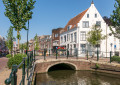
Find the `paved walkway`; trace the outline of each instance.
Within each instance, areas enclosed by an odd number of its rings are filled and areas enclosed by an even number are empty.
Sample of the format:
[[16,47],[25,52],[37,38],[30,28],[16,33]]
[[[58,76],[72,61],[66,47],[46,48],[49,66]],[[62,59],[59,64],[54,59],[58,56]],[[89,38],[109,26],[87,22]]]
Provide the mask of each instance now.
[[[8,69],[7,66],[8,58],[4,57],[0,57],[0,85],[5,85],[4,82],[8,77],[9,79],[10,72],[11,74],[11,69]],[[18,80],[17,85],[19,85],[20,82],[22,78],[22,69],[19,69],[17,73],[18,77],[17,80],[17,82]]]
[[0,72],[7,67],[8,58],[4,57],[0,57]]

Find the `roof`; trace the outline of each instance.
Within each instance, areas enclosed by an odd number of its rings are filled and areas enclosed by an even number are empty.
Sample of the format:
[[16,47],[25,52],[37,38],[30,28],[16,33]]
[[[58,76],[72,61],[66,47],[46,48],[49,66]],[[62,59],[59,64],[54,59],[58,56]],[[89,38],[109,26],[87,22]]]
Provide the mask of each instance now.
[[72,29],[76,27],[77,27],[77,23],[79,23],[79,22],[85,14],[86,13],[88,9],[86,9],[86,10],[82,12],[70,20],[67,24],[62,31],[62,32],[66,32],[67,30],[67,28],[70,24],[71,26],[70,30],[71,29]]

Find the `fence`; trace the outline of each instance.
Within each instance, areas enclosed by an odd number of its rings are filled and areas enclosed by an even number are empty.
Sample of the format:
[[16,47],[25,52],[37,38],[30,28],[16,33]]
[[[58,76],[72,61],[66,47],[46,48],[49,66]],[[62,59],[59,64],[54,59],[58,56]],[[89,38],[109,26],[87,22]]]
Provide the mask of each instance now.
[[[96,51],[81,50],[75,49],[57,49],[53,51],[55,52],[49,52],[53,50],[51,49],[49,49],[49,51],[45,49],[43,51],[44,61],[46,58],[50,58],[55,57],[56,59],[61,58],[68,58],[66,59],[70,58],[74,58],[78,59],[83,58],[87,60],[89,60],[89,59],[98,61],[101,60],[105,61],[106,59],[106,61],[111,63],[111,57],[117,54],[114,52],[110,52]],[[50,57],[47,57],[48,56]]]
[[[33,75],[35,64],[34,65],[35,59],[35,50],[33,54],[33,51],[29,51],[26,58],[24,57],[22,62],[18,65],[12,65],[12,72],[10,74],[9,78],[5,80],[5,84],[7,85],[11,84],[12,85],[17,85],[17,74],[16,74],[19,67],[22,66],[22,80],[21,80],[19,85],[25,85],[25,79],[26,79],[28,83],[27,84],[27,85],[31,85],[32,81]],[[26,75],[27,77],[28,78],[25,77]],[[27,62],[27,67],[26,65]]]

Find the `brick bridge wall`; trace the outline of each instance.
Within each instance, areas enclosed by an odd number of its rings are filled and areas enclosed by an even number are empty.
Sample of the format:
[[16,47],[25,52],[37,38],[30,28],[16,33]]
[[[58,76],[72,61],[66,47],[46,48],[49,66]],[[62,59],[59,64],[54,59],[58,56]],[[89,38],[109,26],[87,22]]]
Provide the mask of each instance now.
[[78,60],[74,59],[76,60],[60,60],[46,61],[41,61],[43,62],[37,61],[36,64],[35,69],[35,73],[43,73],[48,72],[48,69],[53,66],[58,64],[62,64],[62,63],[66,64],[70,66],[72,66],[76,69],[74,70],[91,70],[96,67],[96,63],[99,64],[99,69],[110,71],[116,71],[120,72],[120,65],[113,65],[109,63],[94,62],[93,62],[86,60]]

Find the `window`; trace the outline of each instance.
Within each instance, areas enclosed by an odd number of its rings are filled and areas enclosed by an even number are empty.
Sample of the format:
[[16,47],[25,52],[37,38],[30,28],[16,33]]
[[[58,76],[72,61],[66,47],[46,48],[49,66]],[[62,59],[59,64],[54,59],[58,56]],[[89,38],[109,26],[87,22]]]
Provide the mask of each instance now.
[[74,44],[74,48],[76,48],[76,44]]
[[97,18],[97,14],[95,14],[95,18]]
[[101,21],[96,21],[96,25],[101,27]]
[[61,43],[63,43],[63,37],[61,37]]
[[66,34],[64,37],[64,42],[66,42]]
[[83,21],[83,28],[88,28],[89,26],[89,21]]
[[80,39],[81,41],[85,41],[86,39],[86,31],[85,33],[84,31],[80,33]]
[[89,14],[87,14],[87,18],[89,18]]
[[58,37],[58,34],[55,34],[55,37]]
[[68,35],[70,34],[67,34],[67,42],[68,40]]
[[77,33],[75,31],[74,36],[74,40],[76,43],[77,39]]
[[69,49],[69,44],[67,44],[67,48]]
[[70,30],[71,26],[70,24],[67,28],[68,32]]
[[73,34],[71,34],[71,42],[73,42]]
[[54,32],[52,37],[53,37],[54,40]]
[[82,44],[80,45],[81,49],[81,53],[85,53],[86,51],[86,44]]

